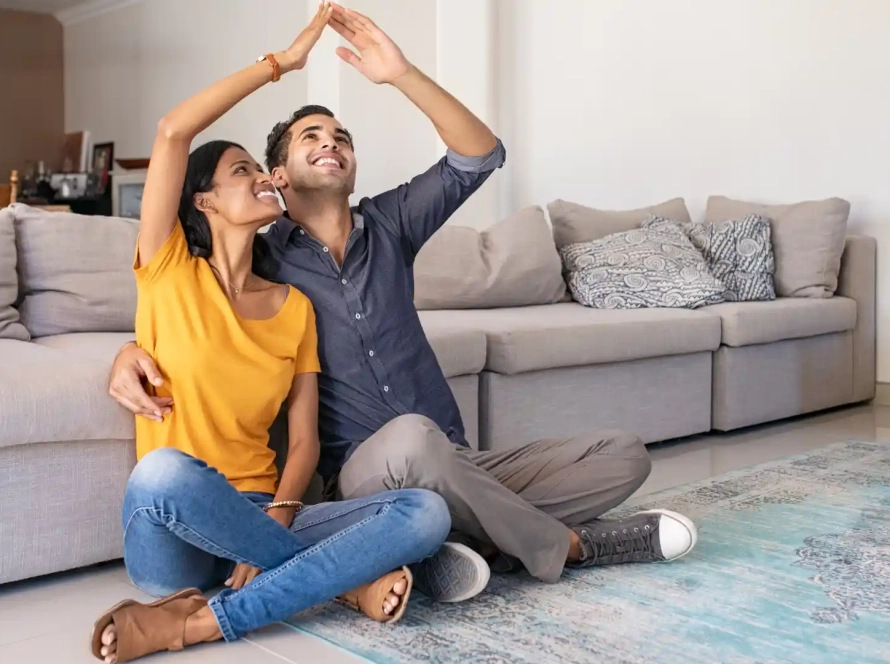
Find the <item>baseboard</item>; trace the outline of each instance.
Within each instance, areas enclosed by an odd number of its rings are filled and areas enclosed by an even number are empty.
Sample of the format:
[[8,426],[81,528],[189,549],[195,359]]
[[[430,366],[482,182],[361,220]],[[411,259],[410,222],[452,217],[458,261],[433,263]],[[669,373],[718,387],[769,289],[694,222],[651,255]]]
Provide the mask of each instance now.
[[884,383],[878,382],[876,385],[876,391],[873,403],[880,406],[890,406],[890,383]]

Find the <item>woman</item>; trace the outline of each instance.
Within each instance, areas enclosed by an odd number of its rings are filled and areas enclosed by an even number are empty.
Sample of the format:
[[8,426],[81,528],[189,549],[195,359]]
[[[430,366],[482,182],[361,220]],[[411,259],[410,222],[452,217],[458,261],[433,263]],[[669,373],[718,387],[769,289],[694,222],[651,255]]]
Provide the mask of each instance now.
[[[240,146],[217,140],[188,153],[192,139],[245,97],[282,73],[301,69],[332,13],[326,2],[289,49],[234,74],[180,105],[160,122],[144,191],[140,232],[134,267],[139,296],[136,324],[137,340],[165,372],[165,382],[152,388],[157,403],[176,408],[160,422],[140,418],[137,423],[137,463],[128,484],[123,511],[125,564],[133,582],[151,595],[167,597],[147,606],[129,600],[111,609],[97,620],[92,637],[92,654],[106,662],[125,662],[159,650],[177,650],[192,644],[223,639],[231,641],[252,630],[338,596],[378,621],[393,622],[404,612],[413,580],[405,565],[433,555],[446,539],[452,523],[444,501],[434,493],[417,490],[387,492],[365,499],[302,508],[300,501],[313,475],[318,458],[316,374],[319,370],[314,314],[308,299],[294,288],[268,282],[255,274],[267,248],[256,231],[282,214],[271,179]],[[288,403],[289,451],[279,482],[267,432],[285,399]],[[224,582],[227,588],[209,601],[200,592]]]

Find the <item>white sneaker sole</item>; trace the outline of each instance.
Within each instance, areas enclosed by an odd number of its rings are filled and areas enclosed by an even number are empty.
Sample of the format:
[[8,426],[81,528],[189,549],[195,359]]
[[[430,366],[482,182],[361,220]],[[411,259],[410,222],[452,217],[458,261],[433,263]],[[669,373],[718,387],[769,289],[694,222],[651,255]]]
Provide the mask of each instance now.
[[486,561],[477,553],[465,545],[454,542],[445,542],[436,555],[418,564],[414,571],[415,589],[439,602],[452,603],[466,601],[480,594],[488,585],[490,578],[490,569]]
[[657,513],[670,518],[680,523],[689,533],[691,542],[686,551],[674,557],[660,562],[671,562],[679,559],[685,556],[695,548],[698,540],[697,526],[687,517],[679,513],[670,510],[662,509],[652,509],[643,511],[642,513]]

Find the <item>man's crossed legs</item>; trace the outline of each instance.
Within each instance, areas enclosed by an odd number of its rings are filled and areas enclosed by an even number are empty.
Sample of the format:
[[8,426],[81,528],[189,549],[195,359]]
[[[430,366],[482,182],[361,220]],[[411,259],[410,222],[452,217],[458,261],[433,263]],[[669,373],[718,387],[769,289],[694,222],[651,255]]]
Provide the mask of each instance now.
[[396,418],[359,446],[340,472],[337,497],[346,500],[398,488],[427,488],[444,496],[452,515],[454,529],[521,562],[532,575],[548,583],[557,582],[565,566],[582,566],[628,562],[648,562],[672,560],[688,553],[697,542],[696,528],[689,519],[671,511],[643,512],[620,521],[598,519],[604,513],[625,501],[647,479],[652,465],[644,445],[637,437],[618,431],[600,431],[572,438],[544,440],[522,447],[502,451],[476,452],[454,446],[431,419],[418,415],[407,415]]

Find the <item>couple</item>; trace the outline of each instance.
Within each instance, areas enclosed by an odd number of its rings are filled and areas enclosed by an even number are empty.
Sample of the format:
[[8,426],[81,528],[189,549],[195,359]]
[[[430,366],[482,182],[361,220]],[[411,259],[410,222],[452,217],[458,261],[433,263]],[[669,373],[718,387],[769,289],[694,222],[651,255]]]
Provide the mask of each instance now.
[[[137,464],[128,483],[123,509],[125,564],[134,584],[161,600],[148,605],[124,601],[97,619],[91,645],[94,656],[106,662],[125,662],[153,652],[218,640],[233,641],[251,631],[335,597],[382,623],[400,619],[414,588],[440,601],[461,601],[482,592],[490,576],[487,558],[501,568],[524,568],[544,582],[556,582],[565,567],[670,560],[686,554],[696,542],[695,526],[682,515],[665,511],[640,513],[620,522],[597,519],[640,487],[651,469],[647,453],[638,438],[614,431],[561,440],[548,440],[503,452],[470,452],[458,410],[413,307],[412,263],[423,244],[504,160],[504,147],[477,117],[408,62],[398,48],[368,17],[327,2],[287,50],[266,56],[180,105],[160,122],[145,186],[135,268],[139,297],[135,345],[124,346],[115,362],[109,388],[114,397],[137,415]],[[323,107],[305,107],[270,132],[266,152],[267,173],[239,145],[215,140],[188,154],[192,140],[242,99],[285,74],[300,69],[326,26],[332,27],[359,51],[340,48],[338,54],[373,82],[394,85],[428,116],[449,149],[446,157],[409,183],[349,208],[357,168],[352,137]],[[279,478],[267,432],[286,400],[289,433],[286,462]],[[329,502],[305,507],[300,502],[317,467]],[[220,585],[226,588],[208,601],[203,592]],[[472,546],[446,540],[454,530]],[[288,213],[283,216],[275,190],[284,197]],[[275,220],[267,235],[256,232]]]

